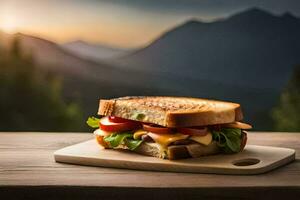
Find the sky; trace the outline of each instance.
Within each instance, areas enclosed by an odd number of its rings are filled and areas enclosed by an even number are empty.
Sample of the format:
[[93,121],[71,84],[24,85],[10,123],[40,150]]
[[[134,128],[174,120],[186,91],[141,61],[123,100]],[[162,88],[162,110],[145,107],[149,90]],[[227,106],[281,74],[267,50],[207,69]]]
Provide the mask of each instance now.
[[289,12],[300,17],[300,0],[175,0],[70,0],[0,0],[0,29],[6,32],[11,33],[20,32],[37,36],[54,41],[54,42],[63,43],[76,40],[82,40],[93,43],[100,43],[112,46],[126,48],[133,48],[146,45],[165,31],[192,18],[209,22],[220,18],[224,18],[233,14],[252,7],[258,7],[276,14],[281,14],[285,12]]

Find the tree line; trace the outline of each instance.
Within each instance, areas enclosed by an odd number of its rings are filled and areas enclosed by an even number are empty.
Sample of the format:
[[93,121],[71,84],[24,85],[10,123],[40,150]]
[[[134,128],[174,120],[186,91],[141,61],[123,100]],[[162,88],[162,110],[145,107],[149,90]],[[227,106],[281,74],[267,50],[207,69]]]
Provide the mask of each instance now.
[[37,66],[35,61],[33,55],[23,52],[20,39],[16,36],[8,47],[0,47],[0,131],[80,131],[85,130],[84,125],[84,120],[82,116],[82,111],[78,103],[74,102],[66,102],[62,96],[62,82],[60,78],[49,72],[43,71],[41,67]]
[[300,132],[300,66],[296,66],[291,78],[286,86],[282,92],[278,104],[272,111],[272,118],[274,122],[274,130],[279,131],[291,131],[291,132],[295,131]]

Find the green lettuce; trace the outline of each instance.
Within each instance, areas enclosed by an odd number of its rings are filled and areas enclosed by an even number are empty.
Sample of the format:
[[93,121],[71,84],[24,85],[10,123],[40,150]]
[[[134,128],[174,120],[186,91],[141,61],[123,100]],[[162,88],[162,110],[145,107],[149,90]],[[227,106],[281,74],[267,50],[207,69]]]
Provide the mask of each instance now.
[[99,125],[100,119],[95,117],[89,117],[87,121],[86,122],[88,125],[89,126],[93,128],[99,128]]
[[[123,145],[127,146],[130,150],[133,150],[137,148],[142,142],[142,140],[134,140],[133,138],[133,134],[130,132],[124,132],[120,133],[114,133],[108,136],[104,137],[104,140],[109,143],[109,145],[113,148],[115,148],[119,146],[119,145]],[[89,117],[87,121],[86,120],[87,125],[93,128],[99,128],[99,125],[100,119],[95,117]]]
[[142,140],[138,140],[130,139],[127,138],[125,141],[125,145],[131,150],[135,150],[142,142]]
[[131,150],[133,150],[137,148],[142,142],[142,140],[134,140],[133,138],[133,134],[129,132],[125,132],[121,133],[114,133],[108,136],[104,137],[104,140],[109,143],[112,148],[115,148],[119,146],[120,145],[125,145]]
[[212,130],[213,138],[213,140],[217,141],[218,146],[226,153],[235,153],[240,151],[241,142],[242,138],[242,134],[241,129],[229,128],[223,128],[219,131]]

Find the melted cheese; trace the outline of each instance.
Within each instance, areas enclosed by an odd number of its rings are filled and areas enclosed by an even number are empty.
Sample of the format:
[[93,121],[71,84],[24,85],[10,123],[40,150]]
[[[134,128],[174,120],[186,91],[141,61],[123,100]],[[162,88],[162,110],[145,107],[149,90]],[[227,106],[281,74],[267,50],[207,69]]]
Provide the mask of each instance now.
[[135,131],[133,135],[133,137],[135,140],[140,139],[142,135],[146,135],[148,132],[144,130],[140,129],[140,130]]
[[165,148],[172,143],[179,140],[186,139],[190,136],[182,134],[181,133],[169,134],[160,134],[149,132],[148,134],[153,140],[164,148]]
[[204,136],[200,136],[194,135],[189,138],[189,139],[197,142],[204,145],[209,145],[212,141],[212,134],[209,132],[208,134]]

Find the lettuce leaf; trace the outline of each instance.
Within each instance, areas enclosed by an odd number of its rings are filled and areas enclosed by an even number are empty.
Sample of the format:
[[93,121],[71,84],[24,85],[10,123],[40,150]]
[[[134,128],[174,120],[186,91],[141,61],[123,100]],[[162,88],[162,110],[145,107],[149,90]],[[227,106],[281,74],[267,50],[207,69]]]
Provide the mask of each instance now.
[[[120,145],[125,145],[131,150],[133,150],[137,148],[142,142],[142,140],[134,140],[133,138],[133,134],[130,132],[123,132],[121,133],[114,133],[108,136],[104,137],[104,140],[109,143],[109,145],[113,148],[115,148],[119,146]],[[99,125],[100,119],[95,117],[89,117],[87,121],[86,120],[87,125],[93,128],[99,128]]]
[[142,142],[142,140],[127,139],[125,141],[126,146],[131,150],[133,150],[137,148]]
[[86,120],[87,125],[93,128],[99,128],[99,125],[100,119],[95,117],[89,117],[87,121]]
[[108,136],[104,137],[104,140],[109,143],[112,148],[115,148],[119,146],[120,145],[125,145],[131,150],[133,150],[139,146],[142,142],[142,140],[134,140],[133,138],[133,134],[129,132],[125,132],[121,133],[114,133]]
[[229,128],[222,128],[221,131],[212,131],[213,137],[214,140],[217,141],[219,147],[226,153],[235,153],[240,151],[240,147],[242,138],[242,134],[241,129]]
[[126,133],[114,133],[108,136],[104,137],[104,140],[110,144],[110,146],[114,148],[120,146],[118,145],[124,144],[124,140],[127,138],[131,138],[132,136],[132,134],[130,133],[124,132]]

